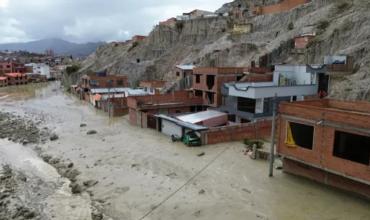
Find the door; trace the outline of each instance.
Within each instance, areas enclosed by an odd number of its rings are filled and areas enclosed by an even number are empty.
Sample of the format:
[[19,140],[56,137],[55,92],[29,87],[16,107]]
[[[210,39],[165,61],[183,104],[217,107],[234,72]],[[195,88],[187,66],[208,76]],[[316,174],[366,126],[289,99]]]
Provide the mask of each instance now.
[[324,96],[324,97],[328,95],[329,89],[329,76],[325,74],[321,73],[320,72],[319,77],[318,93],[320,96]]
[[148,128],[155,129],[157,129],[157,121],[156,117],[152,115],[148,115],[147,124],[148,122]]

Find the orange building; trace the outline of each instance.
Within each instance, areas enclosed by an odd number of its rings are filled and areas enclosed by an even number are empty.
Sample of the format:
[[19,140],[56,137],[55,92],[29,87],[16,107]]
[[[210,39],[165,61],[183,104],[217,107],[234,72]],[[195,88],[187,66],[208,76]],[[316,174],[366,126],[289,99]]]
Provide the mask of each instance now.
[[148,36],[136,35],[132,37],[132,41],[135,42],[142,41],[146,39],[147,37]]
[[305,49],[310,41],[315,37],[315,34],[303,34],[301,35],[300,35],[294,38],[295,45],[295,49]]
[[279,138],[277,151],[283,158],[283,171],[298,175],[345,190],[354,192],[370,198],[370,102],[350,102],[324,99],[326,100],[316,100],[288,103],[282,103],[279,108]]
[[168,94],[140,96],[132,96],[127,98],[127,104],[129,108],[129,119],[131,124],[145,128],[151,128],[156,129],[156,119],[154,115],[159,113],[164,114],[177,114],[181,113],[194,112],[203,110],[202,104],[203,100],[198,97],[194,97],[191,92],[184,91],[181,91]]
[[129,78],[125,75],[108,75],[105,73],[91,73],[93,74],[88,74],[81,77],[81,87],[85,92],[90,90],[92,88],[110,88],[127,87],[129,86],[128,79]]
[[222,98],[221,89],[224,83],[233,82],[239,81],[244,75],[244,68],[232,67],[220,67],[218,68],[206,67],[204,68],[195,68],[193,75],[193,87],[194,95],[203,99],[203,104],[208,106],[215,107],[219,107],[222,103]]

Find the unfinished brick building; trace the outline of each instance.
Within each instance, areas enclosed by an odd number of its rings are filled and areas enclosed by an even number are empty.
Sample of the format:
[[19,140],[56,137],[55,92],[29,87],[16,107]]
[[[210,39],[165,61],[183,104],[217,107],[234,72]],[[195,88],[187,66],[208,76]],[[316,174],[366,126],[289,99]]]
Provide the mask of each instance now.
[[348,191],[356,192],[370,199],[370,103],[366,102],[348,102],[332,100],[314,100],[308,101],[281,104],[279,110],[279,131],[278,152],[283,158],[283,167],[286,172],[298,175]]
[[128,77],[125,75],[108,75],[107,73],[101,72],[103,73],[93,73],[82,76],[80,81],[80,87],[86,92],[93,88],[109,88],[128,87],[129,83],[128,82]]
[[203,99],[203,104],[212,107],[219,107],[222,103],[222,97],[221,90],[224,83],[233,82],[238,81],[243,78],[244,74],[244,68],[230,67],[220,67],[218,68],[206,67],[204,68],[195,68],[193,76],[193,87],[194,95]]
[[24,65],[24,64],[13,62],[0,62],[0,74],[13,73],[25,73],[27,72],[27,68]]
[[160,94],[154,95],[142,96],[128,97],[127,102],[129,109],[129,115],[130,123],[133,125],[139,126],[143,128],[151,128],[156,129],[156,118],[153,116],[158,113],[163,114],[177,114],[181,113],[194,112],[204,110],[202,105],[203,101],[200,97],[196,97],[190,92],[184,91],[180,91],[169,94],[159,95]]
[[23,85],[28,83],[28,78],[26,74],[20,73],[8,73],[4,75],[8,78],[8,85]]

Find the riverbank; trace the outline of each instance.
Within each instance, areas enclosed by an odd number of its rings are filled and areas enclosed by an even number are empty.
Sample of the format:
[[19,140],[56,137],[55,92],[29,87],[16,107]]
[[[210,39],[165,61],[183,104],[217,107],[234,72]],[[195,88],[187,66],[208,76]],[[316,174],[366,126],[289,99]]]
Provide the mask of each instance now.
[[[110,119],[102,113],[72,97],[63,93],[58,84],[52,83],[42,88],[33,88],[27,93],[0,89],[0,112],[11,112],[36,121],[41,118],[40,128],[47,127],[50,134],[57,134],[59,138],[53,142],[47,139],[45,143],[41,142],[34,147],[42,152],[42,159],[36,155],[39,161],[49,160],[53,162],[55,167],[61,167],[60,173],[72,173],[72,179],[82,187],[82,193],[74,194],[69,186],[73,181],[68,180],[63,189],[67,189],[67,195],[77,200],[88,198],[82,207],[77,209],[86,214],[81,217],[91,218],[91,207],[95,207],[104,214],[103,219],[185,219],[293,219],[367,219],[370,214],[370,202],[310,181],[285,174],[277,169],[275,178],[268,178],[268,164],[263,161],[253,161],[244,155],[245,146],[239,142],[220,144],[198,148],[189,148],[180,143],[172,143],[170,138],[151,130],[130,126],[126,117]],[[71,206],[72,202],[57,202],[48,201],[58,213],[59,219],[78,219],[62,215],[74,210]],[[19,151],[32,150],[31,144],[24,146],[17,144]],[[11,148],[6,144],[2,144],[0,148],[4,152],[9,152]],[[26,163],[18,166],[28,172]],[[65,179],[52,167],[58,178]],[[86,134],[93,129],[98,133],[90,135]],[[1,153],[10,159],[9,153]],[[12,163],[23,159],[12,159]],[[74,176],[76,172],[70,170],[77,170],[79,175]],[[71,207],[65,210],[64,206]]]

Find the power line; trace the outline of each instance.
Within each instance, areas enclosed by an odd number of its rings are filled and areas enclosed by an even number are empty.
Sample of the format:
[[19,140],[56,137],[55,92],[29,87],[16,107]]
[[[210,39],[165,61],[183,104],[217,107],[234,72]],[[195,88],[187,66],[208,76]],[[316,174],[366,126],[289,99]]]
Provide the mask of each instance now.
[[161,206],[167,201],[174,196],[180,191],[187,185],[190,183],[198,176],[203,172],[211,165],[223,154],[232,147],[230,146],[221,151],[214,159],[213,159],[205,166],[193,176],[186,182],[175,191],[168,196],[161,202],[156,206],[144,215],[143,217],[139,218],[139,220],[143,220],[144,219],[154,212],[157,209]]

